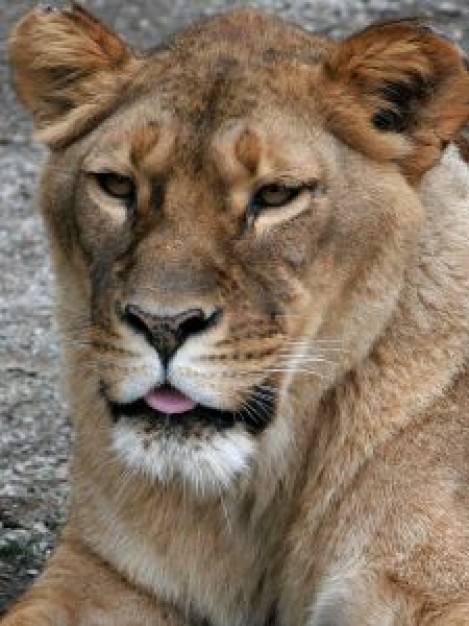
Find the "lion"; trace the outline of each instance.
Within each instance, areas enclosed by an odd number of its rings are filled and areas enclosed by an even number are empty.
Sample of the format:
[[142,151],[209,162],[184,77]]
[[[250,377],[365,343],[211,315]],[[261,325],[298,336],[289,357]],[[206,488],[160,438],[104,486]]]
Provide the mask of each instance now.
[[462,49],[416,20],[375,24],[337,43],[252,9],[236,10],[195,25],[149,53],[135,50],[80,6],[62,10],[40,8],[27,14],[11,35],[11,54],[15,87],[34,120],[36,137],[51,149],[41,182],[41,204],[54,262],[67,384],[76,432],[70,512],[59,545],[39,579],[4,619],[3,626],[453,626],[469,623],[469,172],[464,128],[469,118],[469,71]]

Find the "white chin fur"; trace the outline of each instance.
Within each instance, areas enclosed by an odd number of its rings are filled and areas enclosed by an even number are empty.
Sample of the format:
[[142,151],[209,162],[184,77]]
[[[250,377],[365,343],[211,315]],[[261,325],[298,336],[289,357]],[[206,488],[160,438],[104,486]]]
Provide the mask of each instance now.
[[184,440],[174,437],[155,437],[148,445],[143,436],[134,426],[123,421],[114,426],[112,447],[128,467],[142,473],[149,478],[165,484],[174,480],[178,480],[200,496],[216,495],[231,488],[239,477],[249,472],[256,445],[254,441],[247,433],[234,430],[214,434],[202,440],[188,438]]

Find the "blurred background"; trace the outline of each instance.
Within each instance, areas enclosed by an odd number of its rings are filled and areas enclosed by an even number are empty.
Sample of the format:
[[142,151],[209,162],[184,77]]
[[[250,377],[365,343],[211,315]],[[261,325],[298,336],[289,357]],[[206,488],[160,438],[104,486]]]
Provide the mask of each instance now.
[[[38,573],[51,550],[66,514],[68,487],[68,457],[72,437],[66,404],[60,393],[60,358],[53,322],[53,285],[47,254],[47,246],[36,206],[38,170],[46,152],[32,142],[30,123],[10,88],[7,52],[8,32],[14,23],[37,3],[26,0],[0,0],[0,335],[0,615]],[[339,38],[373,21],[408,16],[421,16],[469,50],[469,0],[314,0],[310,1],[262,0],[248,3],[228,0],[81,0],[82,4],[93,11],[137,47],[151,47],[194,20],[239,6],[253,6],[276,13],[313,31]]]

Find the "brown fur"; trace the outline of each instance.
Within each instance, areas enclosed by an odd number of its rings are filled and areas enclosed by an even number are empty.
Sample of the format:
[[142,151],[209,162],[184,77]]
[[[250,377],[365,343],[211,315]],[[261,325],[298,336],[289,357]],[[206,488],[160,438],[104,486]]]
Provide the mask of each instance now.
[[[452,626],[469,624],[469,441],[467,360],[469,352],[469,177],[466,143],[458,134],[469,119],[469,77],[461,50],[417,23],[406,21],[370,27],[338,45],[255,11],[238,11],[195,26],[152,55],[133,52],[113,33],[77,6],[62,12],[31,11],[17,27],[10,42],[17,91],[35,119],[37,136],[52,148],[42,181],[42,206],[54,257],[69,390],[76,430],[71,510],[61,543],[42,576],[6,618],[3,626],[196,626]],[[188,340],[171,360],[176,383],[199,402],[243,416],[226,429],[202,422],[165,424],[112,419],[110,404],[132,402],[153,386],[161,366],[155,351],[127,315],[129,302],[154,319],[197,308],[215,320],[211,327]],[[267,184],[301,185],[302,192],[286,205],[262,210],[252,202]],[[131,177],[138,192],[130,205],[105,193],[95,175],[105,172]],[[272,389],[277,401],[275,414],[268,413],[267,399]]]
[[469,136],[467,133],[462,135],[458,138],[456,142],[460,151],[462,157],[468,162],[469,162]]

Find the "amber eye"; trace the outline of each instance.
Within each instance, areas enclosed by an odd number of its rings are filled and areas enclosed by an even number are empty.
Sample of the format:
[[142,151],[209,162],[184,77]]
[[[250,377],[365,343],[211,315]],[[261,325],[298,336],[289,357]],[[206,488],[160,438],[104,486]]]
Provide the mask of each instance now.
[[290,185],[278,183],[271,183],[260,188],[252,197],[246,213],[246,222],[248,226],[252,225],[260,213],[265,210],[281,207],[287,205],[299,196],[307,188],[302,185]]
[[116,198],[128,201],[132,201],[134,199],[136,191],[134,182],[131,178],[119,174],[111,173],[99,173],[94,175],[98,183],[102,190],[109,195]]
[[279,207],[289,203],[295,199],[302,192],[302,187],[284,185],[273,183],[260,188],[253,197],[252,202],[259,209],[273,207]]

